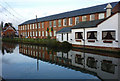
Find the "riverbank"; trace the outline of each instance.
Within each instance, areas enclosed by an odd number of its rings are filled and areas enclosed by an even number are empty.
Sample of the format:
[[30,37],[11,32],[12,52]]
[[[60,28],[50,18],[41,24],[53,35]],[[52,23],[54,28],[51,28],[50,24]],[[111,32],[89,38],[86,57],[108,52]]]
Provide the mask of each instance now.
[[75,46],[75,47],[70,44],[71,43],[66,42],[62,42],[62,43],[58,41],[57,41],[54,39],[31,39],[27,38],[21,39],[22,38],[17,38],[11,39],[6,38],[2,39],[2,41],[16,43],[32,44],[37,45],[42,45],[52,48],[59,50],[69,49],[73,48],[78,49],[88,50],[92,51],[96,51],[100,52],[99,51],[103,52],[107,52],[111,53],[109,52],[114,53],[120,54],[120,49],[105,48],[101,48],[91,47],[84,46],[86,47],[82,46],[81,47]]
[[23,38],[25,39],[17,38],[10,39],[6,38],[3,38],[2,41],[7,42],[15,43],[19,43],[30,44],[41,45],[53,48],[64,49],[68,49],[72,48],[72,45],[70,43],[66,42],[62,42],[62,43],[58,41],[57,41],[54,39],[35,39]]

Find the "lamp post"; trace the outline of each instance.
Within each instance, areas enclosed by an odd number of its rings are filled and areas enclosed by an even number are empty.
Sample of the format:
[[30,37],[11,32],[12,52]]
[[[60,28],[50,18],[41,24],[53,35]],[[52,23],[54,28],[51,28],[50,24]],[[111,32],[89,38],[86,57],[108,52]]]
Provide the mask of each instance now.
[[39,36],[38,35],[38,26],[37,15],[36,16],[36,20],[37,32],[37,40]]

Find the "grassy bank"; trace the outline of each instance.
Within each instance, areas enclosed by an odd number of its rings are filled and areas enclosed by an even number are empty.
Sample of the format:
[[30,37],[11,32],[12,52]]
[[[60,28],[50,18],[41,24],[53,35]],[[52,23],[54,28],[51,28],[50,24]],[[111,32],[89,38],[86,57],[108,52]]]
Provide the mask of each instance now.
[[10,39],[6,38],[3,38],[2,41],[14,43],[21,43],[30,44],[43,45],[49,47],[54,48],[67,49],[72,48],[72,45],[67,42],[62,42],[62,43],[58,41],[57,41],[54,39],[35,39],[23,38],[25,39],[17,38]]
[[[58,41],[57,41],[54,39],[48,39],[50,38],[46,39],[31,39],[27,38],[21,39],[22,38],[17,38],[11,39],[5,38],[3,39],[2,40],[2,41],[14,43],[19,43],[30,44],[41,45],[46,46],[52,48],[56,50],[63,50],[64,51],[69,50],[73,47],[72,46],[70,43],[66,42],[62,42],[62,43]],[[94,51],[98,52],[96,51],[101,52],[105,52],[103,53],[107,52],[112,53],[116,53],[120,54],[120,50],[116,49],[118,50],[111,49],[107,49],[97,48],[92,48],[88,47],[90,48],[86,47],[85,48],[83,47],[74,47],[72,48],[79,49],[83,49],[85,51],[89,50],[90,51]]]

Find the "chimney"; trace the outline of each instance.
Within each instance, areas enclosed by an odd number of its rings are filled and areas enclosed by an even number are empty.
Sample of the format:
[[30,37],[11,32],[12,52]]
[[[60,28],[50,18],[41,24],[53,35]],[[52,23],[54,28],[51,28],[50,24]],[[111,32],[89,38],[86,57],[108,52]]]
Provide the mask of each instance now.
[[107,17],[111,16],[112,11],[112,7],[110,3],[106,6],[106,15]]

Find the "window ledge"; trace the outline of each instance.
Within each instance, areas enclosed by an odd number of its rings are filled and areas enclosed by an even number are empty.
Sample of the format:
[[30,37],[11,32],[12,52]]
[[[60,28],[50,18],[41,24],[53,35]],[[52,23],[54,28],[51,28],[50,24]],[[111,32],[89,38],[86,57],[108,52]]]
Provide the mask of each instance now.
[[95,39],[88,39],[88,42],[95,42],[97,40]]
[[111,40],[104,40],[103,43],[113,43],[113,41]]
[[78,42],[82,42],[82,39],[75,39],[77,43]]

